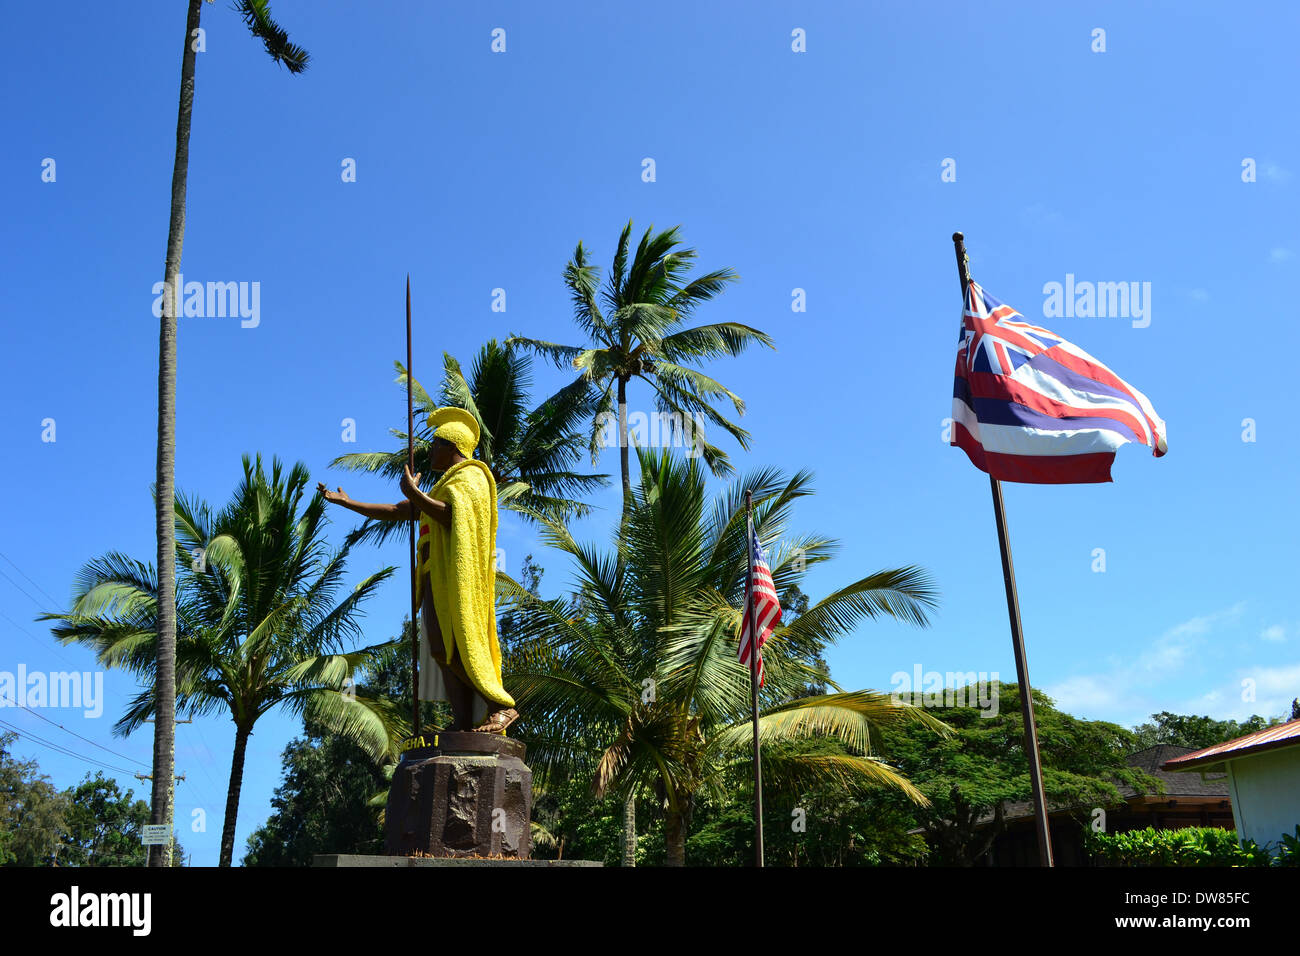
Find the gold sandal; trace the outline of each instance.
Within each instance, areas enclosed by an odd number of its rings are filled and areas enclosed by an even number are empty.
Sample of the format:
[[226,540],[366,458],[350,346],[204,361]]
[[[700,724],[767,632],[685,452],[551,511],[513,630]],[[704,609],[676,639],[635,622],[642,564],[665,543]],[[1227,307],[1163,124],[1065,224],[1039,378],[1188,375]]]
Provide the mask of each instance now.
[[519,712],[513,708],[507,708],[492,713],[486,722],[475,728],[475,732],[504,735],[506,729],[520,717]]

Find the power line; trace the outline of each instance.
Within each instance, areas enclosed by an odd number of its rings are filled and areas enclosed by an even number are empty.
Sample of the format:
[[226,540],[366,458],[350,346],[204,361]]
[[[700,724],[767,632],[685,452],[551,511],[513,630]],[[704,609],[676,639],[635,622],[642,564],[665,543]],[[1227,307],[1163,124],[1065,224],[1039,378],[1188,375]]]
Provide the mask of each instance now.
[[85,756],[60,745],[20,729],[16,726],[0,719],[0,727],[4,727],[16,734],[64,755],[73,757],[103,768],[112,770],[116,772],[131,774],[133,771],[104,764],[97,760]]
[[[131,773],[131,771],[105,764],[33,735],[26,735],[10,724],[4,723],[15,732],[58,752],[116,772]],[[23,705],[18,705],[30,713],[87,743],[116,757],[146,767],[150,765],[106,747],[51,720]],[[54,607],[58,607],[60,603],[6,555],[0,552],[0,557],[11,566],[28,582],[49,600]],[[42,610],[40,602],[0,568],[0,575]],[[49,646],[37,639],[6,615],[0,613],[3,617],[35,643],[44,647]],[[207,772],[203,762],[199,761],[201,771],[215,790],[220,790]],[[56,656],[71,664],[71,660],[55,649]],[[217,804],[205,799],[204,804],[211,803],[214,810]],[[211,750],[203,740],[204,747],[210,754]]]
[[11,578],[7,573],[0,569],[0,575],[10,582],[14,587],[26,596],[39,608],[44,611],[45,609],[38,600]]
[[[1,552],[1,557],[11,565],[28,581],[50,600],[52,606],[58,607],[60,602],[51,595],[29,576],[14,562]],[[1,569],[0,575],[4,576],[13,586],[30,599],[42,612],[46,610],[32,595],[20,586]],[[0,612],[4,618],[34,641],[43,647],[47,646],[44,642],[36,638],[6,615]],[[56,652],[57,656],[71,664],[73,662],[62,654]]]
[[[203,775],[211,786],[214,792],[220,794],[223,790],[210,776],[203,761],[195,759],[198,764]],[[191,725],[199,736],[203,746],[209,755],[214,755],[214,751],[206,742],[206,740],[202,734],[200,726],[196,721]],[[217,810],[220,805],[218,802],[205,800],[205,803],[210,803],[209,809]]]
[[31,578],[14,562],[0,551],[0,558],[2,558],[11,565],[30,583],[51,601],[53,605],[57,606],[60,602],[46,591],[35,581]]
[[53,721],[29,707],[18,703],[14,698],[1,698],[10,704],[18,706],[40,719],[53,725],[79,739],[115,756],[140,765],[146,767],[151,765],[132,757],[119,753],[77,733],[72,731],[64,726]]
[[0,724],[19,736],[46,747],[56,752],[117,773],[133,775],[135,771],[106,764],[93,758],[83,755],[33,734],[24,731],[6,721],[0,720]]
[[0,617],[2,617],[40,647],[51,651],[62,660],[71,665],[76,666],[72,660],[59,651],[58,646],[53,646],[37,638],[16,622],[6,614],[0,611]]
[[[213,793],[221,794],[224,790],[211,776],[202,760],[196,756],[195,759],[212,790],[208,791],[200,787],[201,806],[206,810],[216,813],[221,811],[224,804],[223,800],[213,798]],[[17,705],[35,716],[96,747],[119,758],[130,761],[151,770],[151,764],[110,749],[63,726],[54,722],[24,705]],[[47,744],[52,749],[56,749],[61,753],[94,763],[91,758],[84,757],[59,745]],[[202,744],[209,754],[215,754],[200,731],[198,731]],[[116,771],[135,775],[134,771],[126,770],[122,768],[112,767]],[[12,698],[3,698],[10,703],[17,704]],[[24,735],[15,727],[9,725],[17,733]],[[108,768],[106,764],[98,765]],[[194,729],[198,730],[197,724]]]

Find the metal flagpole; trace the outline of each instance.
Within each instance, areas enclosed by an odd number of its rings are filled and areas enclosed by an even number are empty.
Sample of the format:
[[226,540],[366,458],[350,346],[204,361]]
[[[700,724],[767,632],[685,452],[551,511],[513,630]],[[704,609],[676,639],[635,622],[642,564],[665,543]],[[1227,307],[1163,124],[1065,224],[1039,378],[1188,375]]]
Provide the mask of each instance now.
[[[418,570],[418,556],[416,548],[416,532],[418,513],[413,506],[409,530],[411,569],[411,615],[412,637],[411,641],[413,708],[412,735],[417,738],[421,732],[420,721],[418,644],[419,626],[416,593]],[[413,383],[410,279],[408,274],[406,281],[406,325],[408,432],[408,464],[413,476],[415,472],[413,437]]]
[[758,682],[758,655],[759,651],[755,623],[753,586],[752,513],[752,493],[746,490],[746,510],[747,514],[746,533],[747,571],[744,614],[742,618],[742,641],[747,620],[750,631],[751,712],[753,735],[755,850],[755,866],[764,867],[764,848],[762,814],[762,791],[761,750],[759,737]]
[[[1000,548],[1004,580],[1024,726],[1024,741],[1033,792],[1040,866],[1054,867],[1032,699],[1012,557],[1006,525],[1000,481],[990,474],[990,483]],[[969,279],[963,233],[955,232],[952,237],[954,243],[964,305],[967,300]]]

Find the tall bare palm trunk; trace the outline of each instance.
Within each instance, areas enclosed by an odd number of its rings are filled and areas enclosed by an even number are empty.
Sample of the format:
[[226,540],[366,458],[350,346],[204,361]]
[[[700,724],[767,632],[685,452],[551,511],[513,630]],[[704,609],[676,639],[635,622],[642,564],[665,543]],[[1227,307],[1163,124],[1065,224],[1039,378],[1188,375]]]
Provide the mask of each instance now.
[[222,836],[219,860],[219,867],[228,867],[232,865],[235,832],[247,743],[251,730],[244,728],[237,728]]
[[[626,401],[626,383],[621,377],[618,381],[617,393],[620,443],[620,461],[623,497],[620,537],[625,537],[626,525],[629,515],[632,495],[630,481],[628,425]],[[635,868],[636,840],[636,801],[634,791],[624,801],[623,842],[623,866]]]
[[[156,469],[156,524],[158,583],[158,637],[155,693],[156,715],[153,761],[151,823],[172,824],[175,716],[175,646],[176,642],[174,481],[177,308],[182,290],[176,289],[184,236],[188,159],[196,57],[192,38],[199,25],[202,0],[190,0],[185,34],[169,224],[160,328],[158,426]],[[154,845],[149,850],[149,866],[166,866],[166,846]]]
[[624,802],[623,843],[623,858],[622,865],[626,867],[636,867],[636,801],[634,795],[629,795]]
[[628,420],[626,401],[626,382],[620,378],[618,382],[617,393],[620,440],[620,461],[623,497],[622,523],[626,523],[630,509],[631,495],[629,457],[629,443]]

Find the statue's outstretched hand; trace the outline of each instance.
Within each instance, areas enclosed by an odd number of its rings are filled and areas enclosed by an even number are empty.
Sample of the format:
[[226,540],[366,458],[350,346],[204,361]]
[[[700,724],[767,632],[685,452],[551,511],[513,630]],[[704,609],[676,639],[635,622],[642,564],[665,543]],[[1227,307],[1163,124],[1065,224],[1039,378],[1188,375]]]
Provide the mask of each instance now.
[[322,493],[327,502],[335,504],[343,504],[350,500],[340,486],[336,491],[331,491],[327,489],[323,482],[318,482],[318,492]]
[[419,493],[419,483],[422,473],[412,474],[409,464],[404,466],[400,487],[403,493],[408,499],[414,499]]

